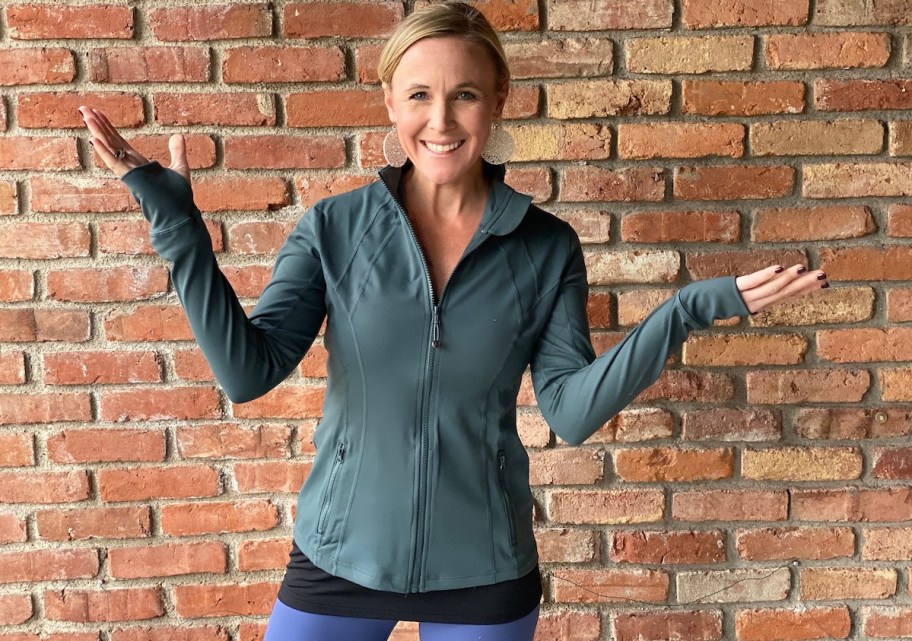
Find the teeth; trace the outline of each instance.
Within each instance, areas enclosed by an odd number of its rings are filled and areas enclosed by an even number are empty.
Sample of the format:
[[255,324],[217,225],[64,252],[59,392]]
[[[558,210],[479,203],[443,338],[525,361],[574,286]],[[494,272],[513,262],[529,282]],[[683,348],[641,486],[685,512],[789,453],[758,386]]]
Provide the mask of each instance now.
[[430,151],[437,153],[443,153],[454,150],[462,144],[461,141],[458,141],[448,145],[439,145],[429,142],[425,142],[425,144]]

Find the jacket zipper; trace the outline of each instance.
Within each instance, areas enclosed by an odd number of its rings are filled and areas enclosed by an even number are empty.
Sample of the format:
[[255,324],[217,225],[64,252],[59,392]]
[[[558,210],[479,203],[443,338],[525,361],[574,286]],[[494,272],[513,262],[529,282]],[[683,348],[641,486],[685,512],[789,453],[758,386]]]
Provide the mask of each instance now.
[[[424,553],[425,537],[424,523],[427,509],[427,481],[429,474],[429,430],[431,395],[431,381],[436,352],[442,345],[440,315],[440,306],[447,289],[445,286],[440,299],[436,298],[428,264],[413,227],[406,212],[385,181],[382,181],[387,191],[403,218],[419,255],[425,273],[432,313],[430,349],[427,354],[423,396],[419,470],[419,492],[416,513],[416,542],[412,564],[412,574],[409,580],[410,591],[419,592],[422,574],[421,566]],[[450,275],[451,278],[465,258],[473,252],[487,237],[486,230],[482,230],[484,235],[474,246],[470,246],[457,263]]]
[[326,520],[328,516],[337,474],[344,459],[345,448],[343,443],[340,443],[331,470],[324,498],[319,517],[317,530],[319,534],[323,534],[325,530]]
[[512,501],[506,483],[506,467],[505,452],[501,449],[498,453],[498,469],[499,473],[500,487],[510,534],[511,545],[516,545],[516,540],[515,527]]

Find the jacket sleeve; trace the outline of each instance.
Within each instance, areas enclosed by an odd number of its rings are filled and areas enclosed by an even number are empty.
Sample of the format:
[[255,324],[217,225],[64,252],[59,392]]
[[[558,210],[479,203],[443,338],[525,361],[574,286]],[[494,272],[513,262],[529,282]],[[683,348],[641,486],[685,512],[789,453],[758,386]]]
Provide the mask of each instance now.
[[559,288],[552,312],[539,338],[531,364],[533,386],[540,410],[553,431],[572,445],[580,444],[625,407],[642,391],[658,378],[671,352],[684,342],[691,330],[708,327],[714,320],[749,314],[732,277],[711,279],[688,284],[654,310],[617,345],[596,358],[591,345],[586,310],[588,286],[581,248],[577,242]]
[[292,372],[314,340],[326,314],[325,283],[316,240],[316,214],[310,212],[303,217],[278,254],[270,281],[249,318],[228,281],[218,267],[209,236],[201,215],[193,200],[190,184],[179,174],[152,162],[133,169],[122,178],[151,224],[151,241],[156,253],[172,263],[171,275],[177,295],[187,314],[192,331],[219,383],[233,402],[246,402],[266,393]]

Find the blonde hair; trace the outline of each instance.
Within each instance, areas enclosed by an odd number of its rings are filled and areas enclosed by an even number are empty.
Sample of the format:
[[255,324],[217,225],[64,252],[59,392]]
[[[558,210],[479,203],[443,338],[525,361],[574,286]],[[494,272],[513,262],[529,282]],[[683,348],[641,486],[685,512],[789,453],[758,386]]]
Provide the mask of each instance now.
[[495,69],[495,77],[498,89],[504,88],[509,82],[510,74],[505,52],[496,32],[481,12],[464,2],[444,2],[425,7],[414,12],[405,18],[398,26],[385,45],[378,62],[378,72],[380,80],[387,85],[391,84],[393,74],[406,50],[419,40],[427,38],[456,37],[481,46],[488,52]]

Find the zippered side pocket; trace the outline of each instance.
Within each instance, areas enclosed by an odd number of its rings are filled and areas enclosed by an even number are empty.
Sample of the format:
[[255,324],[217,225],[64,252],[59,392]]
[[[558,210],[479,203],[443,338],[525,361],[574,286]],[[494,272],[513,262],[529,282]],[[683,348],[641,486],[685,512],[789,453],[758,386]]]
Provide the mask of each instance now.
[[507,488],[506,469],[506,462],[504,450],[500,450],[497,455],[498,457],[498,468],[500,487],[506,515],[512,545],[516,545],[516,536],[514,518],[514,514],[511,496]]
[[345,448],[344,444],[340,443],[338,447],[336,457],[333,463],[319,514],[318,525],[317,530],[319,534],[323,534],[326,526],[326,522],[331,504],[334,487],[338,473],[344,460]]

